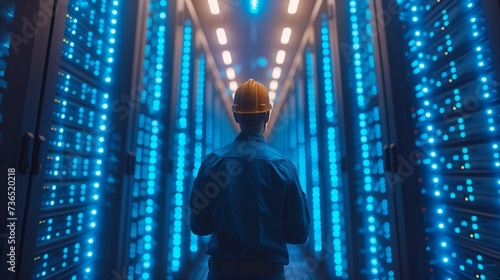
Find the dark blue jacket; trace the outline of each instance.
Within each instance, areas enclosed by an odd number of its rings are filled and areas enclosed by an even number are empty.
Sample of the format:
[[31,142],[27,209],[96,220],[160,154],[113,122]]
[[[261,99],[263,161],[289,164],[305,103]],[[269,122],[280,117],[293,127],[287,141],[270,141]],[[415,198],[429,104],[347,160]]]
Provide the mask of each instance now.
[[207,253],[216,259],[233,260],[241,260],[289,264],[286,243],[295,244],[303,244],[308,240],[310,219],[305,197],[299,183],[297,172],[292,162],[281,155],[267,144],[262,134],[258,133],[242,132],[232,143],[210,154],[203,162],[194,183],[190,198],[191,216],[191,229],[194,234],[203,235],[212,234]]

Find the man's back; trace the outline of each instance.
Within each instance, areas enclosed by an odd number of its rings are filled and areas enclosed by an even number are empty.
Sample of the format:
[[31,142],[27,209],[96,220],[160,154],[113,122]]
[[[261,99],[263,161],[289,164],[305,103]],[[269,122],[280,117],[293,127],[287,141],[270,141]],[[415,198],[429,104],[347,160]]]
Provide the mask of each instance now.
[[191,226],[193,233],[205,235],[213,233],[207,253],[216,259],[229,260],[239,260],[288,264],[288,255],[286,243],[297,244],[304,243],[307,239],[309,231],[309,214],[305,202],[305,196],[300,188],[295,168],[292,163],[266,144],[261,133],[241,132],[234,142],[214,152],[204,160],[194,184],[191,199],[192,216]]

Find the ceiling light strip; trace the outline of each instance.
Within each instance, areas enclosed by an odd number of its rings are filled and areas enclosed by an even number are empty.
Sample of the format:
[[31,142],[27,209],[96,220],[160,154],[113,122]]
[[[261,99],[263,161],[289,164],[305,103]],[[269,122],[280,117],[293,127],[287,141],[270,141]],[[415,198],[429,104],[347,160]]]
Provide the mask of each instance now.
[[[232,106],[233,101],[230,95],[226,94],[227,90],[227,85],[218,74],[213,77],[214,85],[216,89],[217,93],[221,93],[220,95],[223,101],[227,105],[223,107],[227,110],[228,114],[232,115],[231,104]],[[191,16],[193,21],[198,29],[201,29],[201,24],[197,13],[191,0],[185,0],[185,4],[188,11]],[[196,36],[199,38],[202,48],[206,54],[212,54],[214,53],[210,47],[207,40],[206,35],[202,32],[197,32]],[[207,71],[209,68],[212,73],[219,73],[220,71],[215,61],[215,57],[211,55],[207,55],[206,58]],[[238,130],[239,128],[238,124],[234,121],[232,122],[234,129]]]
[[230,67],[226,69],[227,78],[230,80],[234,80],[235,78],[235,73],[234,68]]
[[276,91],[278,87],[279,84],[278,81],[275,80],[271,81],[271,82],[269,87],[271,91]]
[[272,74],[272,78],[276,80],[278,80],[280,78],[281,74],[282,71],[280,67],[275,67],[273,70]]
[[[297,51],[290,68],[287,72],[287,76],[283,84],[280,94],[277,98],[281,100],[284,100],[288,94],[288,90],[289,90],[292,83],[293,78],[296,72],[298,67],[302,60],[301,54],[305,48],[309,39],[313,32],[313,31],[310,27],[313,23],[316,18],[323,3],[323,0],[316,0],[316,2],[314,5],[313,10],[310,16],[308,26],[302,37]],[[275,116],[278,116],[281,109],[282,102],[277,102],[275,107],[273,108],[273,112],[268,123],[268,129],[266,129],[265,136],[268,136],[275,124],[277,119]]]
[[226,45],[228,41],[227,42],[227,38],[225,30],[222,28],[217,28],[216,31],[217,36],[219,44],[222,45]]
[[276,63],[279,65],[283,64],[286,56],[286,52],[283,50],[279,50],[276,57]]
[[290,14],[296,14],[297,10],[298,10],[299,0],[290,0],[288,8],[288,11],[286,11]]
[[221,12],[220,11],[219,5],[217,0],[208,0],[209,7],[210,11],[213,15],[217,15]]
[[226,51],[223,51],[222,56],[223,57],[223,61],[226,65],[230,65],[232,63],[232,59],[231,54],[228,50],[224,50]]
[[229,84],[229,86],[231,90],[231,91],[235,92],[238,88],[238,83],[235,81],[231,81]]
[[289,43],[291,37],[292,29],[289,27],[285,27],[282,32],[281,41],[281,43],[285,45]]

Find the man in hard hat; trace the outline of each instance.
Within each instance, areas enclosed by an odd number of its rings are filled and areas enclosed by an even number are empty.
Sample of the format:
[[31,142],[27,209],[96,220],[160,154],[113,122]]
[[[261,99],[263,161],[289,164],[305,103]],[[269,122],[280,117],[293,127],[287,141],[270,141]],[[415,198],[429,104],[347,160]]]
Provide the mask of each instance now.
[[308,240],[310,218],[304,194],[300,186],[296,170],[292,162],[281,155],[266,143],[263,135],[268,121],[271,108],[267,88],[251,79],[239,86],[235,94],[232,109],[236,121],[242,130],[233,142],[210,154],[203,162],[194,183],[190,198],[191,216],[191,230],[196,235],[212,235],[206,254],[211,255],[209,262],[209,279],[285,279],[284,268],[289,262],[289,258],[286,244],[303,244]]

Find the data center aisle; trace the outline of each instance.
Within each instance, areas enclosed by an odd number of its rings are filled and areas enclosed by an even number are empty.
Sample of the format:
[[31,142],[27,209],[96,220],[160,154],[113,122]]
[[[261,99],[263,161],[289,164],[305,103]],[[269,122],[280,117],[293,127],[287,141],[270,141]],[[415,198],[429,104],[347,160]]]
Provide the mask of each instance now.
[[[314,280],[319,279],[313,271],[309,267],[305,257],[302,252],[300,248],[296,246],[288,246],[290,262],[285,268],[286,280]],[[196,280],[207,279],[208,271],[208,256],[202,260],[197,267],[192,270],[192,274],[186,279],[192,280]]]

